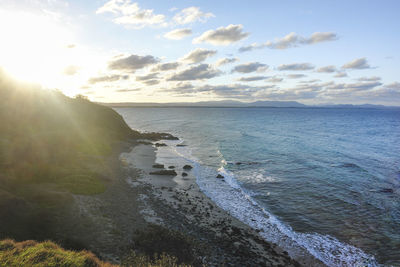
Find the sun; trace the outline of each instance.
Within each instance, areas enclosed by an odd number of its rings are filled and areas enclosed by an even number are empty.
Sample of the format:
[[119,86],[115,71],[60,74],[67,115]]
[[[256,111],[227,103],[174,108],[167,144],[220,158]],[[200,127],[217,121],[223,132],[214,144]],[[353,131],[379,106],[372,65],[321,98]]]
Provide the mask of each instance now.
[[80,75],[76,75],[80,70],[79,62],[84,62],[86,59],[74,45],[75,39],[73,32],[63,24],[62,18],[57,18],[55,14],[44,12],[40,14],[35,14],[23,11],[0,10],[0,31],[1,35],[0,50],[0,66],[17,79],[24,81],[38,83],[44,87],[49,88],[57,88],[69,95],[77,93],[77,86]]

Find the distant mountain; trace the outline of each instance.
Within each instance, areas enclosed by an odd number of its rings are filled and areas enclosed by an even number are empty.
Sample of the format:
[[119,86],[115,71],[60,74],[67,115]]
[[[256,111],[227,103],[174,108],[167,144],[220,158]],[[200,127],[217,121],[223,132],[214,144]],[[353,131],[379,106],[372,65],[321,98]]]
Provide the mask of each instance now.
[[294,101],[268,101],[244,102],[228,100],[224,100],[222,101],[207,101],[188,103],[178,103],[180,102],[174,103],[99,103],[107,106],[116,107],[307,107],[307,106],[298,102]]
[[390,106],[367,104],[356,105],[350,104],[334,104],[312,105],[307,105],[294,101],[265,101],[247,102],[243,102],[231,100],[224,100],[220,101],[213,101],[191,102],[159,103],[136,103],[132,102],[120,103],[98,103],[100,104],[112,107],[241,107],[239,108],[248,107],[261,107],[284,108],[345,108],[349,109],[354,108],[354,109],[367,108],[381,109],[394,108],[400,108],[399,106]]

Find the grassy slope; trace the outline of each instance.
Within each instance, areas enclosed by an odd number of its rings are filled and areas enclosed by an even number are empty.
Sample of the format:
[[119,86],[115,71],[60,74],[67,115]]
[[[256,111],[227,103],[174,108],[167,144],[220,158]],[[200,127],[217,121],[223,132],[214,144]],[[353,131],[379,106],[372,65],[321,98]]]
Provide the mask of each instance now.
[[104,267],[112,267],[113,265],[100,261],[96,256],[89,252],[83,251],[78,252],[65,250],[53,243],[49,241],[39,243],[31,240],[22,242],[18,242],[9,239],[0,241],[0,266],[57,266],[72,267],[81,266]]
[[60,217],[73,201],[72,194],[79,194],[88,195],[102,193],[107,185],[107,175],[109,171],[105,163],[115,145],[130,138],[139,138],[141,134],[130,129],[119,114],[109,108],[92,103],[82,98],[69,98],[56,91],[46,91],[31,85],[23,84],[14,81],[5,76],[0,69],[0,219],[0,238],[13,238],[18,240],[31,239],[45,240],[57,236],[57,241],[63,242],[65,238],[60,233]]
[[[69,266],[107,266],[89,253],[65,251],[50,242],[38,243],[33,241],[15,242],[6,238],[10,238],[20,241],[31,239],[42,241],[50,239],[68,248],[81,249],[86,246],[70,238],[70,233],[80,233],[73,229],[81,227],[83,231],[88,231],[84,223],[75,220],[72,211],[73,195],[91,195],[103,192],[107,187],[111,173],[107,166],[107,159],[115,146],[122,142],[137,139],[172,139],[172,135],[153,133],[143,134],[130,129],[119,114],[110,108],[92,103],[84,98],[69,98],[59,92],[43,90],[32,85],[19,83],[9,78],[0,70],[0,241],[0,259],[0,266],[21,266],[38,261],[38,266],[56,265]],[[130,258],[138,263],[142,262],[144,266],[174,266],[175,260],[164,255],[151,265],[148,259],[141,256]]]

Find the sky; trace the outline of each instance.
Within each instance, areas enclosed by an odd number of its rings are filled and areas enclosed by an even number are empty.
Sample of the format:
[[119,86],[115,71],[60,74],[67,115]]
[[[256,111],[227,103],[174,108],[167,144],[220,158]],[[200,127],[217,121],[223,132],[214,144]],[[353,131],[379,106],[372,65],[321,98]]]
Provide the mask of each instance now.
[[283,0],[265,1],[220,1],[112,0],[17,0],[0,0],[0,68],[18,80],[40,84],[43,88],[58,89],[70,96],[80,94],[99,102],[191,102],[217,100],[235,100],[247,102],[268,100],[279,101],[296,101],[306,104],[379,104],[400,106],[400,55],[399,51],[400,35],[400,2],[396,0],[346,1]]

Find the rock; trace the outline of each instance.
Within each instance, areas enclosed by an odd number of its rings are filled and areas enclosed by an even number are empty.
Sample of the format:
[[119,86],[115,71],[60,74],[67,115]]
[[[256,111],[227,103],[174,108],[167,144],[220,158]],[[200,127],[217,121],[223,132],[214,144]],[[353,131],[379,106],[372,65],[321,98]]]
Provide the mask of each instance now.
[[236,165],[241,165],[243,163],[239,162],[236,162]]
[[168,168],[170,169],[174,169],[176,167],[174,166],[169,166]]
[[178,147],[184,147],[188,145],[180,144],[175,145]]
[[156,141],[159,140],[178,140],[180,139],[170,134],[166,133],[158,133],[152,132],[150,133],[140,133],[140,138],[145,139]]
[[182,173],[182,177],[184,177],[188,176],[188,174],[184,172]]
[[162,164],[156,164],[152,165],[153,168],[164,169],[164,165]]
[[158,147],[163,147],[168,146],[164,143],[156,143],[155,146]]
[[223,175],[219,174],[215,177],[217,178],[222,179],[225,177]]
[[191,170],[193,167],[189,165],[186,165],[182,167],[184,168],[182,169],[187,170]]
[[152,143],[147,141],[139,140],[141,141],[137,141],[137,144],[148,145],[152,145]]
[[161,170],[152,172],[148,173],[151,175],[164,175],[177,176],[177,174],[175,170]]

